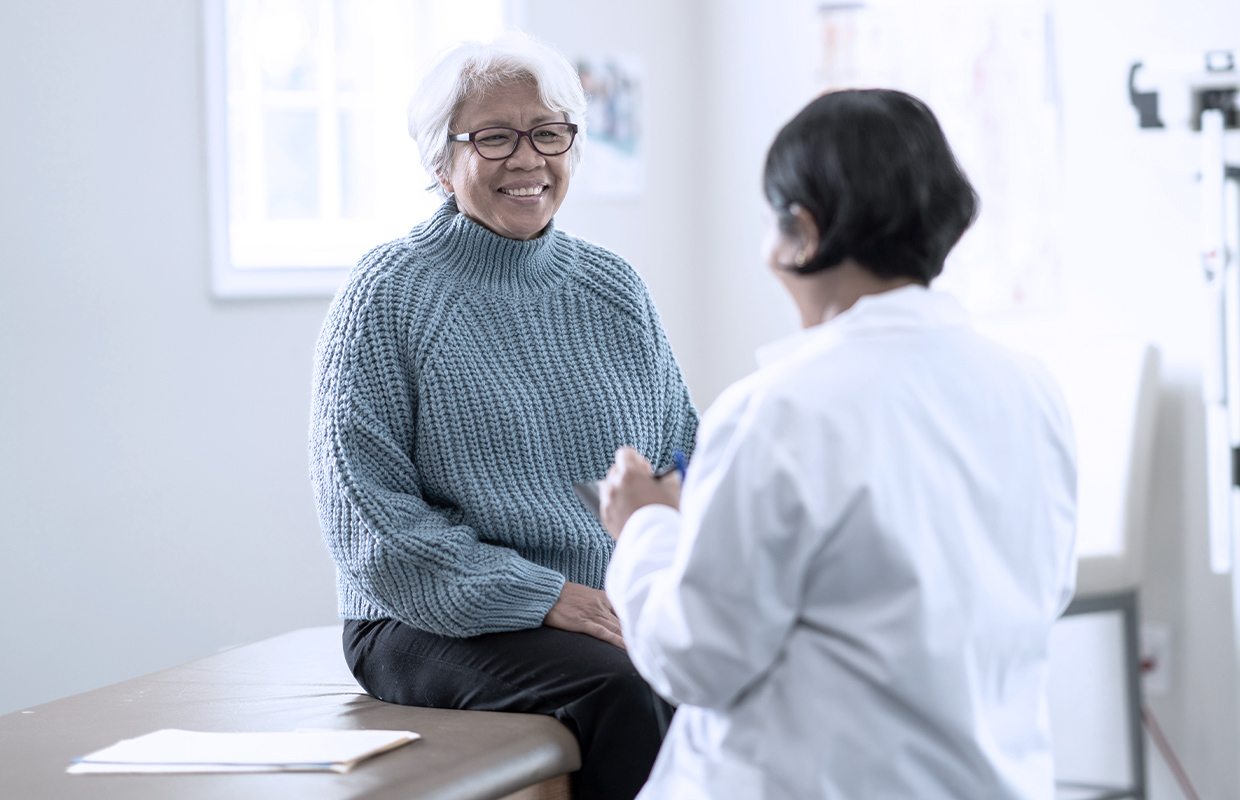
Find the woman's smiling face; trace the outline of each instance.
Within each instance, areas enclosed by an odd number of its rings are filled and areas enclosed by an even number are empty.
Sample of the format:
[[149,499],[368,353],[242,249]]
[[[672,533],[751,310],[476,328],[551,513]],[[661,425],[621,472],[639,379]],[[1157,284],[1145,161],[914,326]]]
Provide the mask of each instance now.
[[[548,157],[537,152],[527,137],[521,137],[515,152],[504,160],[488,160],[481,157],[471,142],[455,142],[448,175],[438,175],[442,187],[454,195],[460,212],[495,233],[512,239],[527,240],[538,236],[558,210],[567,192],[570,174],[569,153]],[[551,111],[542,104],[536,87],[529,81],[496,86],[467,98],[463,103],[451,127],[454,134],[469,132],[492,126],[502,126],[524,131],[542,123],[566,121],[564,115]]]

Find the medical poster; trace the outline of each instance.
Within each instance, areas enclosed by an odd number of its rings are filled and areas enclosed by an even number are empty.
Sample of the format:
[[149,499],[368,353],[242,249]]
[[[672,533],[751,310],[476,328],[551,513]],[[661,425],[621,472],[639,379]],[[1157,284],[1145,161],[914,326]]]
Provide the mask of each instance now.
[[632,55],[613,55],[578,59],[576,65],[587,99],[587,145],[582,164],[573,178],[573,191],[601,197],[638,197],[645,191],[646,157],[645,151],[646,139],[643,90],[645,77],[644,61],[641,57]]
[[869,3],[825,4],[820,7],[821,48],[820,89],[879,87],[902,89],[924,100],[937,116],[959,161],[981,197],[980,216],[953,252],[935,286],[955,293],[973,312],[981,314],[1053,310],[1058,303],[1059,273],[1058,231],[1061,184],[1061,110],[1053,20],[1049,4],[1038,0],[878,0]]

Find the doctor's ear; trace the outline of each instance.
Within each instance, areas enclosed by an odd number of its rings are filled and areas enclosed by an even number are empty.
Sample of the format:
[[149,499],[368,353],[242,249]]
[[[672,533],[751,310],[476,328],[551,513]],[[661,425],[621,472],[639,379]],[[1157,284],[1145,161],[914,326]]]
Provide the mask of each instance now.
[[781,232],[785,241],[785,247],[791,250],[790,262],[799,269],[812,261],[818,253],[820,238],[819,228],[812,214],[800,204],[791,203],[785,213],[779,215]]

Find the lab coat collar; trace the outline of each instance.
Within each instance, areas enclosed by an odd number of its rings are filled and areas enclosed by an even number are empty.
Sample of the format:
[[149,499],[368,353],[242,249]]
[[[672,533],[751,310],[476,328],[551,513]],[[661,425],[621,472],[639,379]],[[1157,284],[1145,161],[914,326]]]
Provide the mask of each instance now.
[[842,340],[853,336],[915,328],[948,327],[969,326],[969,317],[962,305],[951,295],[915,284],[876,294],[863,296],[849,309],[826,322],[799,331],[758,348],[755,353],[759,367],[765,367],[799,352],[812,344],[822,347],[829,347]]

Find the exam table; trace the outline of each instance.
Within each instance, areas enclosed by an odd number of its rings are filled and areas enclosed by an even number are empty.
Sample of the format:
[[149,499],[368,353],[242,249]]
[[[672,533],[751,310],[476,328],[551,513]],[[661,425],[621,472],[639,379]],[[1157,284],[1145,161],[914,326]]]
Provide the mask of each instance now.
[[[581,766],[574,734],[553,718],[539,715],[415,708],[383,703],[363,693],[343,661],[340,626],[303,629],[138,678],[0,716],[0,796],[17,800],[110,800],[257,798],[316,800],[557,800],[569,798],[567,774]],[[195,775],[66,775],[71,760],[118,741],[165,728],[211,731],[275,731],[308,728],[413,730],[424,738],[363,762],[348,773],[276,773]]]

